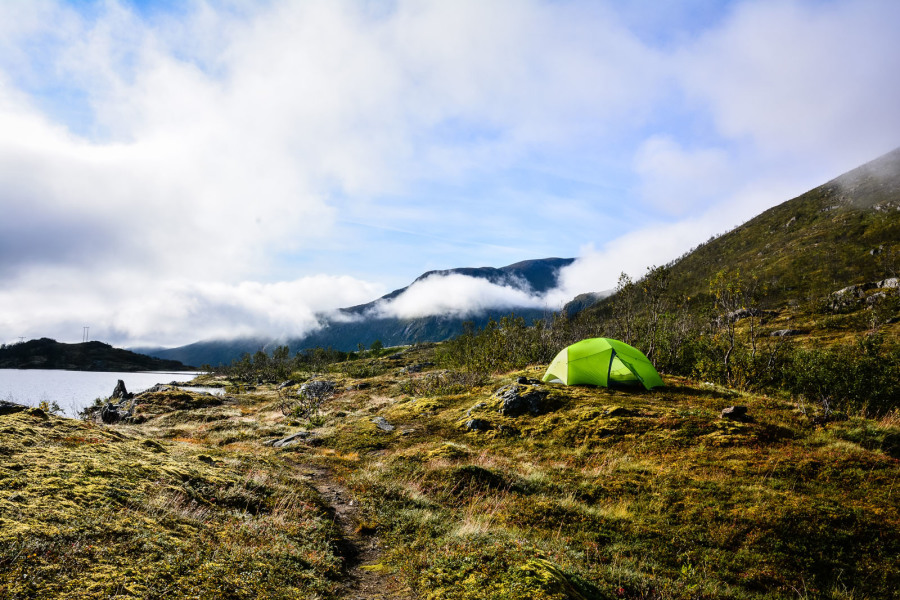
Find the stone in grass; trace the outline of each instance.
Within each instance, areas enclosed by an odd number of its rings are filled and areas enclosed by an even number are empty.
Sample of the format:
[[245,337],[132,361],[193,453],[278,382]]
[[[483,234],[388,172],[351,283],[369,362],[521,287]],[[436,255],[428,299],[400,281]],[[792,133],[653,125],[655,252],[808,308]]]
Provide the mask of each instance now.
[[492,426],[490,422],[485,419],[471,419],[465,422],[464,427],[471,431],[486,431],[491,430]]
[[272,440],[263,443],[265,445],[277,448],[282,448],[297,444],[297,443],[310,437],[311,433],[308,431],[301,431],[284,438]]
[[372,421],[376,426],[379,429],[386,432],[390,432],[394,431],[395,427],[388,422],[384,417],[379,416],[372,419]]
[[725,419],[742,422],[749,422],[753,420],[747,413],[747,407],[737,405],[723,409],[720,416]]
[[516,384],[512,384],[500,388],[494,394],[501,399],[501,405],[499,411],[502,415],[509,416],[517,416],[527,412],[533,415],[538,415],[545,411],[544,401],[548,393],[544,391],[529,389],[523,392],[521,387]]

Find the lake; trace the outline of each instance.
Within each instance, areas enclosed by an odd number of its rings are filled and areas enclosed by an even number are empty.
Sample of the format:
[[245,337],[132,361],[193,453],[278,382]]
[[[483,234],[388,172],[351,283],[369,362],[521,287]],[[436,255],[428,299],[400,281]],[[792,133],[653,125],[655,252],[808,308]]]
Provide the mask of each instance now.
[[97,397],[108,398],[112,393],[119,379],[123,380],[129,393],[137,393],[147,389],[158,383],[183,382],[192,380],[197,374],[196,372],[97,372],[29,369],[25,370],[11,369],[0,369],[0,399],[36,406],[42,401],[55,402],[64,410],[67,416],[76,416],[78,411],[92,404]]

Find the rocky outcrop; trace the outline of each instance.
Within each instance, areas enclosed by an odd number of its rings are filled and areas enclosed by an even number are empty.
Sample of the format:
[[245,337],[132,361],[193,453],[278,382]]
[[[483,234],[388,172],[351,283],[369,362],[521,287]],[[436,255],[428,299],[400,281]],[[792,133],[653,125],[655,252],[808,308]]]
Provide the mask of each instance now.
[[545,401],[549,392],[524,387],[517,384],[511,384],[498,389],[494,394],[501,399],[501,405],[498,412],[505,416],[518,416],[527,413],[534,415],[538,415],[546,411]]
[[[130,420],[133,417],[134,405],[133,399],[134,395],[128,392],[123,380],[119,379],[108,401],[100,410],[100,417],[102,422],[108,424],[113,424]],[[118,399],[118,403],[113,401]]]
[[133,394],[128,392],[125,385],[123,380],[119,379],[115,387],[111,396],[110,395],[110,400],[114,399],[121,400],[128,400],[133,398],[135,396]]
[[126,421],[131,419],[133,415],[133,404],[126,406],[124,401],[118,404],[109,402],[103,406],[100,412],[100,417],[102,422],[108,424],[113,424]]

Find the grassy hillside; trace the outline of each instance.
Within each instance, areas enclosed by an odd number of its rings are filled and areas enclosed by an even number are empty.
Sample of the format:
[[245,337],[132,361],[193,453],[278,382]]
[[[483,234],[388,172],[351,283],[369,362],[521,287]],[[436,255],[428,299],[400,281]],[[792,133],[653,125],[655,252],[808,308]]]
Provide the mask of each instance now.
[[768,301],[775,305],[822,296],[849,285],[880,280],[897,274],[900,269],[900,148],[886,155],[806,193],[766,211],[735,229],[701,246],[673,264],[671,270],[673,291],[695,296],[708,292],[708,279],[718,271],[727,268],[753,274],[768,285]]
[[[293,380],[331,380],[336,386],[317,409],[300,415],[299,383],[276,390],[277,381],[248,387],[241,382],[211,381],[229,387],[224,399],[176,391],[143,395],[137,408],[141,423],[106,427],[49,416],[33,409],[0,417],[0,598],[415,598],[484,599],[891,598],[900,587],[900,514],[896,483],[900,470],[900,424],[895,413],[877,420],[856,418],[822,424],[788,397],[743,394],[717,386],[667,376],[666,387],[653,392],[533,385],[543,366],[488,376],[440,368],[444,349],[440,344],[331,366],[318,373],[293,372]],[[538,394],[533,411],[504,410],[497,389],[528,377],[517,392]],[[721,409],[737,404],[747,406],[751,421],[721,419]],[[279,448],[270,442],[299,433],[293,442]]]

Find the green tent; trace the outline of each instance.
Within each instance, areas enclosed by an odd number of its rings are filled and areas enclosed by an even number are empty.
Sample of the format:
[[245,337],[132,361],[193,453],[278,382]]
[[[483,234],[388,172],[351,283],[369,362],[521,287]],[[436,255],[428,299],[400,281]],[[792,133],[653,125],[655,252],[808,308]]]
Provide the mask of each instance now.
[[583,340],[565,348],[554,358],[542,380],[546,382],[558,380],[567,385],[580,384],[591,384],[609,387],[610,384],[631,384],[639,382],[647,389],[664,385],[663,381],[653,366],[644,354],[635,348],[620,341],[607,338],[591,338]]

